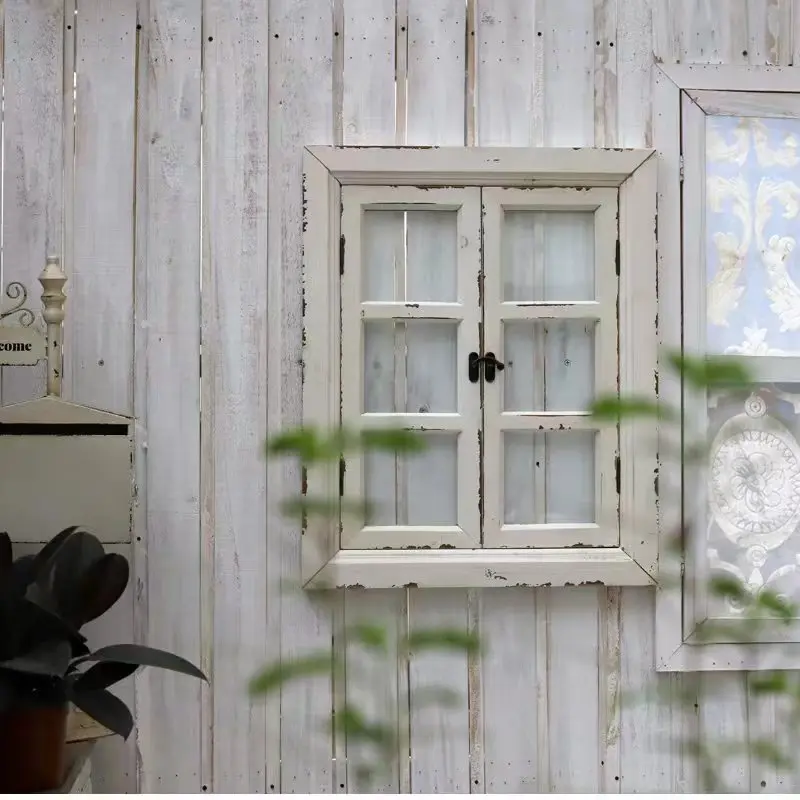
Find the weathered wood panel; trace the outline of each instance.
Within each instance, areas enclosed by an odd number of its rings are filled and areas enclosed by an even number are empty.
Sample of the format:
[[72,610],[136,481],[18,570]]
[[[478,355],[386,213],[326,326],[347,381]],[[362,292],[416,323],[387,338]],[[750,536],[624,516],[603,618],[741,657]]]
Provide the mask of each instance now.
[[[263,436],[300,421],[302,144],[651,145],[650,70],[653,62],[791,64],[798,50],[796,0],[650,0],[375,0],[139,0],[138,50],[133,1],[78,0],[77,28],[62,0],[5,0],[3,280],[22,279],[33,290],[46,253],[62,250],[70,277],[65,389],[72,398],[138,416],[135,635],[203,663],[214,679],[209,691],[184,678],[145,673],[137,685],[139,773],[142,789],[168,791],[356,791],[355,749],[324,732],[332,710],[349,698],[382,705],[400,721],[411,711],[410,737],[401,741],[399,766],[377,788],[384,791],[688,791],[699,786],[691,754],[678,738],[755,737],[776,730],[780,709],[753,694],[747,675],[730,673],[697,682],[690,676],[656,676],[653,670],[653,593],[645,589],[346,592],[328,598],[299,592],[299,531],[279,510],[280,500],[300,487],[295,465],[261,462]],[[351,676],[341,687],[324,678],[290,687],[261,705],[248,703],[245,684],[259,663],[315,650],[345,652],[337,626],[364,618],[386,620],[393,639],[411,628],[444,624],[480,630],[490,649],[481,660],[448,653],[393,663],[376,696]],[[134,746],[109,741],[95,763],[95,784],[112,792],[135,789]],[[728,782],[743,791],[792,790],[795,778],[744,758],[727,765]],[[20,369],[2,374],[4,404],[41,393],[41,371]],[[419,709],[413,698],[425,686],[443,683],[462,694],[458,706],[445,710]],[[122,606],[100,634],[126,639],[131,606]],[[72,132],[72,62],[77,66],[77,128]],[[665,707],[643,692],[655,686],[672,699]],[[200,417],[201,262],[203,367]],[[201,142],[204,157],[201,213]]]
[[[210,645],[208,631],[200,625],[207,591],[201,590],[201,565],[209,554],[200,537],[200,198],[201,0],[140,0],[138,13],[137,182],[136,207],[135,356],[138,506],[135,545],[137,577],[136,631],[138,639],[176,653],[210,670],[202,644]],[[202,740],[210,729],[204,690],[198,681],[154,669],[142,672],[137,680],[139,776],[142,792],[201,791],[211,767],[203,762]],[[164,714],[163,708],[181,708],[180,714]]]
[[[301,368],[302,172],[301,151],[304,143],[333,144],[334,123],[341,108],[334,108],[334,34],[332,5],[311,0],[271,0],[269,7],[269,194],[271,201],[269,220],[269,248],[259,270],[268,271],[268,354],[267,419],[270,433],[301,422]],[[301,485],[297,465],[274,462],[268,467],[267,581],[268,637],[271,660],[278,656],[290,658],[332,648],[333,622],[331,599],[299,590],[300,539],[296,521],[282,517],[279,506],[282,499],[297,493]],[[299,792],[327,792],[346,789],[343,779],[333,777],[333,741],[326,728],[331,723],[332,681],[320,678],[285,688],[280,697],[279,752],[270,751],[268,791]],[[268,713],[274,725],[276,710],[274,705]]]
[[[267,626],[267,559],[266,516],[267,492],[263,444],[267,421],[268,279],[262,260],[267,251],[268,18],[266,5],[258,0],[235,4],[206,0],[203,11],[204,51],[204,139],[202,435],[201,466],[204,558],[210,559],[202,591],[213,593],[213,617],[202,621],[213,623],[212,682],[214,739],[211,769],[213,790],[254,792],[265,790],[266,714],[262,702],[247,699],[248,678],[272,655],[263,634]],[[215,735],[218,730],[228,731],[224,739]]]
[[[111,14],[103,0],[81,0],[79,9],[75,2],[64,4],[64,70],[57,75],[63,98],[64,132],[64,260],[68,276],[63,395],[73,401],[124,414],[133,413],[133,357],[134,209],[136,46],[136,0],[120,0]],[[136,744],[133,735],[127,742],[115,737],[99,742],[93,754],[93,784],[97,792],[128,792],[136,790]],[[133,587],[109,616],[94,623],[94,645],[133,641]],[[132,707],[135,703],[134,680],[125,680],[117,690]]]
[[[62,72],[64,53],[64,0],[4,0],[3,197],[3,248],[2,261],[3,291],[9,282],[20,281],[27,287],[31,306],[36,309],[41,288],[38,279],[48,254],[62,252],[63,194],[62,174],[64,127],[72,124],[63,111]],[[32,399],[43,394],[45,373],[43,365],[35,367],[6,367],[1,369],[3,405]]]

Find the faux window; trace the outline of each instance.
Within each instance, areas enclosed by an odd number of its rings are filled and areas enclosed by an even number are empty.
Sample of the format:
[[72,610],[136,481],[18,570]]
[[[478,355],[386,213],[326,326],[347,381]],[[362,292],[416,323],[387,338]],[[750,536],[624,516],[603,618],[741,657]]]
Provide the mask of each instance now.
[[347,513],[336,523],[309,521],[303,537],[303,572],[308,586],[487,586],[601,583],[639,586],[653,582],[657,561],[653,480],[655,451],[635,446],[647,426],[601,427],[588,413],[594,397],[616,393],[655,393],[655,161],[650,151],[309,148],[306,153],[304,424],[317,426],[398,427],[418,432],[427,445],[421,454],[348,456],[337,476],[321,471],[308,476],[309,488],[368,499],[369,515],[359,518]]
[[677,487],[683,479],[683,505],[675,503],[662,524],[665,535],[681,524],[685,532],[680,574],[659,593],[657,620],[659,665],[663,669],[752,669],[794,666],[800,653],[800,626],[745,628],[741,606],[707,591],[712,575],[734,576],[755,596],[766,588],[795,601],[800,597],[800,561],[797,557],[800,528],[800,288],[795,245],[800,235],[800,82],[792,70],[725,67],[675,67],[657,71],[657,143],[661,152],[659,236],[663,259],[659,299],[665,341],[691,354],[743,361],[754,382],[748,387],[709,391],[700,396],[676,385],[664,386],[670,401],[683,407],[684,444],[706,441],[709,451],[701,482],[677,473],[675,465],[663,465]]

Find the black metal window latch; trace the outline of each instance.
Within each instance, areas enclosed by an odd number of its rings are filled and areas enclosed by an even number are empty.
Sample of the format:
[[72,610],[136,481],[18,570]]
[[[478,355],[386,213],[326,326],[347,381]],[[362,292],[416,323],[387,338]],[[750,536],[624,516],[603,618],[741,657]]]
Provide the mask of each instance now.
[[483,356],[479,356],[478,352],[470,352],[468,360],[468,374],[469,380],[473,383],[478,382],[480,375],[480,365],[484,364],[484,375],[485,379],[489,384],[495,381],[496,371],[502,371],[506,366],[498,360],[493,352],[488,352]]

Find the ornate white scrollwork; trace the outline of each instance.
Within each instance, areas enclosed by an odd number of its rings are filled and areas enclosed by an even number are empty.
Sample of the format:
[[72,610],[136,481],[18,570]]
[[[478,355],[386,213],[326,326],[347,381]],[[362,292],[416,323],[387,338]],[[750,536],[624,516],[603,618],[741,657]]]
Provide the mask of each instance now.
[[800,446],[789,430],[775,418],[767,414],[766,402],[758,395],[753,393],[744,403],[744,413],[731,418],[719,429],[711,448],[709,478],[709,501],[714,518],[726,537],[738,547],[749,548],[755,557],[756,548],[768,551],[780,546],[794,533],[800,522]]

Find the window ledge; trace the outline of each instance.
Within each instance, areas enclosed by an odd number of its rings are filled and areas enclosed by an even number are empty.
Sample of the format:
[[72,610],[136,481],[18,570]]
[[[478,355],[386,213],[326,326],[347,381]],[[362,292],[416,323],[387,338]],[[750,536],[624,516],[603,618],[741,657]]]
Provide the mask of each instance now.
[[534,586],[573,586],[593,584],[615,586],[645,586],[655,584],[654,578],[621,548],[561,548],[557,549],[503,549],[451,550],[341,550],[316,573],[305,578],[305,589],[357,588],[468,588]]

